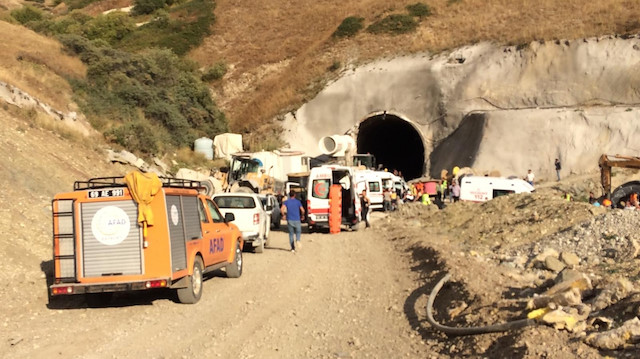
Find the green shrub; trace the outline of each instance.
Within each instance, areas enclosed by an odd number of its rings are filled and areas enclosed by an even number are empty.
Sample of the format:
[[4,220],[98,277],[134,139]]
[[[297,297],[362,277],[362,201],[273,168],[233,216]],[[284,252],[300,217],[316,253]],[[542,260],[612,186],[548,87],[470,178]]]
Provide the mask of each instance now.
[[94,19],[92,17],[77,10],[75,10],[68,15],[61,17],[55,19],[49,16],[43,16],[38,20],[33,20],[29,21],[24,25],[37,32],[51,36],[65,34],[82,34],[85,28],[87,23]]
[[340,61],[335,60],[328,68],[328,70],[332,72],[337,71],[339,68],[340,70],[341,65]]
[[[78,54],[88,66],[86,81],[77,81],[73,83],[76,99],[93,124],[100,124],[97,118],[106,117],[119,125],[108,129],[105,133],[106,137],[132,150],[149,153],[158,149],[175,148],[190,145],[197,137],[209,136],[228,131],[228,126],[225,117],[212,100],[208,87],[200,79],[201,75],[194,63],[181,59],[170,50],[162,49],[146,50],[136,54],[114,49],[103,41],[91,41],[76,35],[66,35],[59,38],[69,51]],[[143,141],[130,135],[127,131],[146,131],[146,126],[150,126],[153,130],[145,132]],[[109,127],[102,123],[103,129]]]
[[138,51],[147,48],[154,47],[167,48],[179,55],[183,55],[193,48],[199,46],[202,42],[204,38],[210,34],[210,29],[215,20],[214,12],[215,4],[210,0],[193,0],[176,6],[170,10],[171,18],[159,16],[155,21],[152,21],[140,27],[134,32],[127,36],[117,47],[131,51]]
[[332,35],[334,37],[344,38],[347,37],[351,37],[357,34],[363,27],[364,18],[352,16],[345,18]]
[[134,6],[132,10],[132,14],[135,15],[150,14],[156,11],[156,10],[164,8],[167,4],[166,0],[134,0]]
[[115,44],[134,31],[136,28],[135,24],[132,18],[126,14],[121,12],[113,12],[105,15],[99,15],[86,23],[83,30],[85,36],[90,40],[101,39],[111,44]]
[[166,149],[162,142],[168,135],[159,133],[155,127],[147,121],[143,119],[137,119],[126,122],[125,123],[112,128],[105,132],[105,138],[122,146],[130,151],[153,154],[157,153]]
[[415,30],[417,26],[417,23],[413,17],[409,15],[405,14],[392,14],[370,25],[367,29],[370,33],[377,34],[383,33],[396,34],[400,34],[409,32]]
[[[202,42],[203,38],[208,35],[215,18],[213,14],[214,4],[212,0],[191,0],[171,8],[170,13],[164,9],[157,9],[150,23],[137,27],[129,15],[118,12],[92,17],[76,11],[55,20],[46,17],[37,9],[21,9],[10,16],[40,32],[57,36],[67,52],[78,56],[87,66],[86,79],[68,79],[74,90],[74,99],[80,106],[92,125],[109,139],[133,151],[152,153],[191,145],[196,138],[204,136],[210,137],[228,131],[227,120],[211,98],[210,90],[201,78],[213,79],[222,77],[228,68],[223,62],[215,64],[204,74],[197,70],[196,64],[178,57]],[[70,0],[77,6],[88,3],[92,0]],[[165,4],[173,4],[173,0],[165,0]]]
[[431,15],[431,11],[430,7],[426,4],[422,3],[417,3],[409,5],[406,8],[409,13],[410,16],[421,18],[426,17]]
[[203,81],[208,82],[221,79],[226,73],[227,71],[227,67],[226,63],[221,61],[215,64],[209,68],[203,73],[202,78]]
[[42,11],[38,9],[28,5],[18,9],[11,11],[11,16],[21,24],[26,24],[33,21],[39,21],[43,20],[44,16]]

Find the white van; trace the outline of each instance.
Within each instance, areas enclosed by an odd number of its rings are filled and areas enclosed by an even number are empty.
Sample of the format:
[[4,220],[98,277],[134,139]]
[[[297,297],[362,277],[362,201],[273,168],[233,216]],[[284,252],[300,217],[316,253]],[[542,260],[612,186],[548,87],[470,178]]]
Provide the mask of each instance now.
[[393,190],[394,188],[394,182],[396,177],[393,173],[384,171],[375,171],[377,175],[381,178],[382,181],[382,185],[383,189]]
[[338,184],[342,186],[342,224],[348,226],[352,229],[356,229],[360,221],[361,207],[359,198],[356,191],[358,186],[354,179],[354,170],[349,167],[337,165],[323,165],[323,166],[312,168],[309,175],[307,190],[307,220],[310,232],[320,228],[329,228],[329,192],[331,185]]
[[369,170],[356,170],[354,176],[357,187],[357,193],[360,194],[362,190],[366,190],[370,201],[370,209],[382,209],[383,205],[382,180],[375,171]]
[[529,193],[535,191],[534,187],[522,179],[516,178],[513,179],[500,177],[468,176],[464,176],[461,180],[460,187],[461,185],[460,200],[479,202],[490,200],[496,197],[513,193]]

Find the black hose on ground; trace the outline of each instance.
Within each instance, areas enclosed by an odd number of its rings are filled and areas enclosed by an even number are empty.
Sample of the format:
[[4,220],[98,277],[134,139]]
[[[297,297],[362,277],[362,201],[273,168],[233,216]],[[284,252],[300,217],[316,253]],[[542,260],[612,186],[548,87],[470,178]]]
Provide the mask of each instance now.
[[483,334],[497,332],[502,332],[519,329],[533,324],[537,321],[533,319],[522,319],[504,323],[480,327],[465,327],[467,328],[452,327],[439,324],[433,317],[433,305],[436,297],[442,287],[450,278],[450,274],[447,274],[440,280],[432,290],[429,297],[427,305],[427,320],[434,328],[451,336],[459,336]]

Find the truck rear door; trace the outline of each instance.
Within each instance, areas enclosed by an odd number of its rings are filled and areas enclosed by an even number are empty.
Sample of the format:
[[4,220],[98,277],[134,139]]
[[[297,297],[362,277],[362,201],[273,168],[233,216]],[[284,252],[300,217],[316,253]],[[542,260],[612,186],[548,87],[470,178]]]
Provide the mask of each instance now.
[[331,168],[315,168],[310,176],[307,205],[309,214],[309,220],[317,222],[328,222],[329,204],[329,192],[332,182],[332,174],[333,172]]

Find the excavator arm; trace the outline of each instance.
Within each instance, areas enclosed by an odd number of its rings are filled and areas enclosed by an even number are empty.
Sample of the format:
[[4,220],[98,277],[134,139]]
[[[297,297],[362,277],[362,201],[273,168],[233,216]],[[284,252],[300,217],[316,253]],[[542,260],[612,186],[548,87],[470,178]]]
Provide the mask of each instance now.
[[640,169],[640,157],[625,156],[619,155],[609,155],[603,154],[599,160],[599,164],[601,171],[601,183],[603,188],[604,194],[606,198],[610,198],[611,192],[611,175],[612,167],[627,168]]

